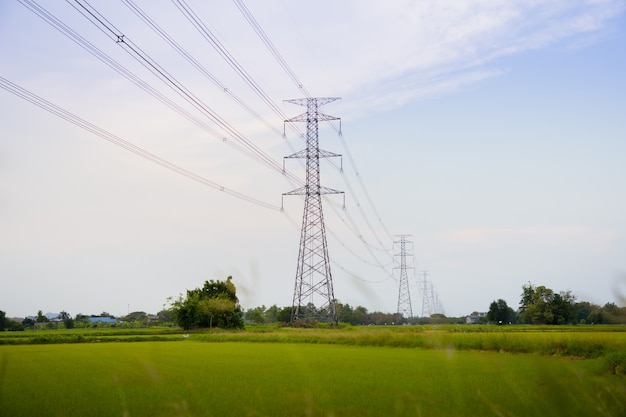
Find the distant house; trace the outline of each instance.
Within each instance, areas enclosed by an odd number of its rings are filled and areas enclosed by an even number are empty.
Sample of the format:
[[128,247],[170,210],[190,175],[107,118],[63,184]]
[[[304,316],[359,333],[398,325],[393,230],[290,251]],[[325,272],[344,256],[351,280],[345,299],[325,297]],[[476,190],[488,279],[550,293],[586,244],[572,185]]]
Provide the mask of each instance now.
[[466,324],[478,324],[481,320],[481,319],[486,317],[488,313],[484,312],[473,312],[473,313],[467,316],[466,317]]
[[117,319],[110,317],[89,317],[88,319],[89,323],[100,323],[115,324],[117,323]]

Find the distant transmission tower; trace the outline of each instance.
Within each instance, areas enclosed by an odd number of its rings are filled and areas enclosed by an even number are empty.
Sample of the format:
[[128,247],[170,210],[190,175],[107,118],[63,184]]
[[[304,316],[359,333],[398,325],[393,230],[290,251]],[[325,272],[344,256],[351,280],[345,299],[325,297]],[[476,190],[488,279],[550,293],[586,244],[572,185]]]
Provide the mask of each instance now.
[[411,235],[399,235],[400,241],[394,241],[394,244],[399,245],[400,249],[400,253],[393,255],[400,258],[399,266],[394,268],[400,271],[399,286],[397,310],[398,321],[400,321],[404,318],[409,318],[413,317],[412,305],[411,300],[409,283],[407,271],[409,269],[414,269],[414,267],[407,264],[407,258],[414,255],[407,253],[407,244],[413,243],[405,239]]
[[431,284],[428,279],[429,271],[421,271],[420,274],[420,292],[422,300],[422,306],[421,317],[430,317],[434,306],[431,302],[431,291],[432,289]]
[[443,309],[439,295],[436,290],[434,284],[429,279],[430,271],[421,271],[419,284],[421,299],[422,297],[422,310],[421,317],[429,317],[433,314],[443,314]]
[[[305,199],[302,223],[300,245],[293,298],[291,323],[300,320],[315,319],[337,323],[337,316],[324,221],[321,196],[327,194],[338,194],[343,192],[320,186],[320,158],[336,157],[341,155],[319,149],[318,125],[319,121],[339,120],[339,118],[320,113],[318,108],[339,98],[302,98],[289,100],[287,102],[303,106],[307,109],[306,113],[284,121],[286,122],[306,122],[306,149],[295,153],[284,158],[306,158],[306,179],[305,186],[282,195],[304,195]],[[320,307],[315,307],[314,296],[318,296],[322,299]]]

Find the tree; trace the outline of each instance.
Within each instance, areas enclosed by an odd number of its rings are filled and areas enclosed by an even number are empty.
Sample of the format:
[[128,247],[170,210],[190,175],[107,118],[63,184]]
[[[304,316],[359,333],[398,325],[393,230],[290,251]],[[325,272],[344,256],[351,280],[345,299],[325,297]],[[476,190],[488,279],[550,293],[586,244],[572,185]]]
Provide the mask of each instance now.
[[90,326],[89,319],[90,316],[84,314],[78,313],[75,317],[75,323],[76,327],[80,327],[81,328]]
[[277,315],[279,310],[278,306],[275,304],[266,309],[266,310],[264,314],[266,323],[276,323],[277,319]]
[[290,323],[293,310],[293,307],[289,306],[290,307],[284,307],[278,310],[276,316],[276,321],[280,323]]
[[552,323],[548,324],[562,324],[571,323],[574,315],[574,306],[575,298],[570,291],[554,294],[550,304],[550,309],[552,316]]
[[136,323],[144,325],[146,324],[148,317],[147,313],[142,311],[135,311],[130,313],[126,316],[122,318],[122,320],[131,323]]
[[247,320],[256,324],[261,324],[265,323],[265,313],[266,309],[264,305],[261,306],[246,310],[244,317]]
[[25,328],[34,328],[35,324],[35,320],[32,319],[27,317],[22,322],[22,326]]
[[353,311],[352,307],[348,304],[344,304],[338,303],[336,305],[337,313],[339,322],[348,323],[352,324],[353,322]]
[[41,310],[39,310],[35,321],[37,323],[45,323],[49,322],[49,319],[45,316]]
[[5,312],[0,310],[0,331],[1,331],[8,327],[8,322],[6,318],[6,314]]
[[507,305],[506,301],[502,299],[498,299],[497,301],[493,301],[490,306],[489,310],[487,314],[487,320],[492,323],[503,324],[511,323],[515,321],[515,313],[513,309]]
[[508,312],[507,309],[508,307],[507,302],[501,299],[497,299],[499,300],[491,302],[487,315],[488,322],[502,324],[507,322],[507,316]]
[[520,302],[520,318],[523,323],[536,324],[563,324],[570,323],[574,315],[574,306],[575,298],[570,291],[556,293],[551,289],[544,286],[535,287],[532,283],[522,286],[523,290]]
[[174,323],[176,320],[175,314],[172,309],[163,309],[157,313],[158,324],[162,325],[165,324],[170,323]]
[[352,315],[352,324],[369,324],[368,321],[368,314],[369,314],[366,308],[362,306],[358,306],[353,310]]
[[66,329],[70,329],[74,328],[75,324],[75,322],[72,318],[67,312],[63,311],[62,310],[59,314],[58,318],[63,321],[64,326]]
[[188,290],[185,299],[181,295],[178,300],[174,301],[172,307],[176,318],[177,324],[185,329],[208,327],[233,328],[243,328],[243,320],[241,314],[241,310],[237,296],[235,286],[232,282],[232,278],[230,275],[226,281],[205,281],[204,286],[193,290]]

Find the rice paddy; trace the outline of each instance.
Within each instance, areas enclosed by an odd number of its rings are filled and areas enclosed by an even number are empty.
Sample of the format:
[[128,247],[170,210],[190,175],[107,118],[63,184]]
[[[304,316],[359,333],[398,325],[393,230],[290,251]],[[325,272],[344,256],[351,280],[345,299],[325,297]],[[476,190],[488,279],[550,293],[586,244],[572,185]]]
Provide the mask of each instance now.
[[35,335],[41,343],[43,334],[21,335],[21,345],[3,333],[0,338],[0,392],[0,415],[15,416],[414,416],[467,416],[626,415],[626,379],[623,371],[626,334],[622,328],[559,331],[523,329],[475,328],[425,328],[405,326],[333,329],[258,328],[240,332],[216,332],[183,334],[173,331],[145,331],[141,334],[111,331],[67,331],[64,337],[81,334],[83,343],[52,343],[55,333],[51,331],[45,344],[33,344]]

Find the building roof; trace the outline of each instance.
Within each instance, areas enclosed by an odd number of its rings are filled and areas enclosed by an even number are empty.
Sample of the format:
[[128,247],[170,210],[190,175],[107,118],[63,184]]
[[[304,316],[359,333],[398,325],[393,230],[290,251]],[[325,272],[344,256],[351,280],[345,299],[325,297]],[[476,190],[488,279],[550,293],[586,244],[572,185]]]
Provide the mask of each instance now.
[[89,322],[94,323],[99,323],[97,322],[106,323],[117,323],[117,319],[109,317],[89,317]]

